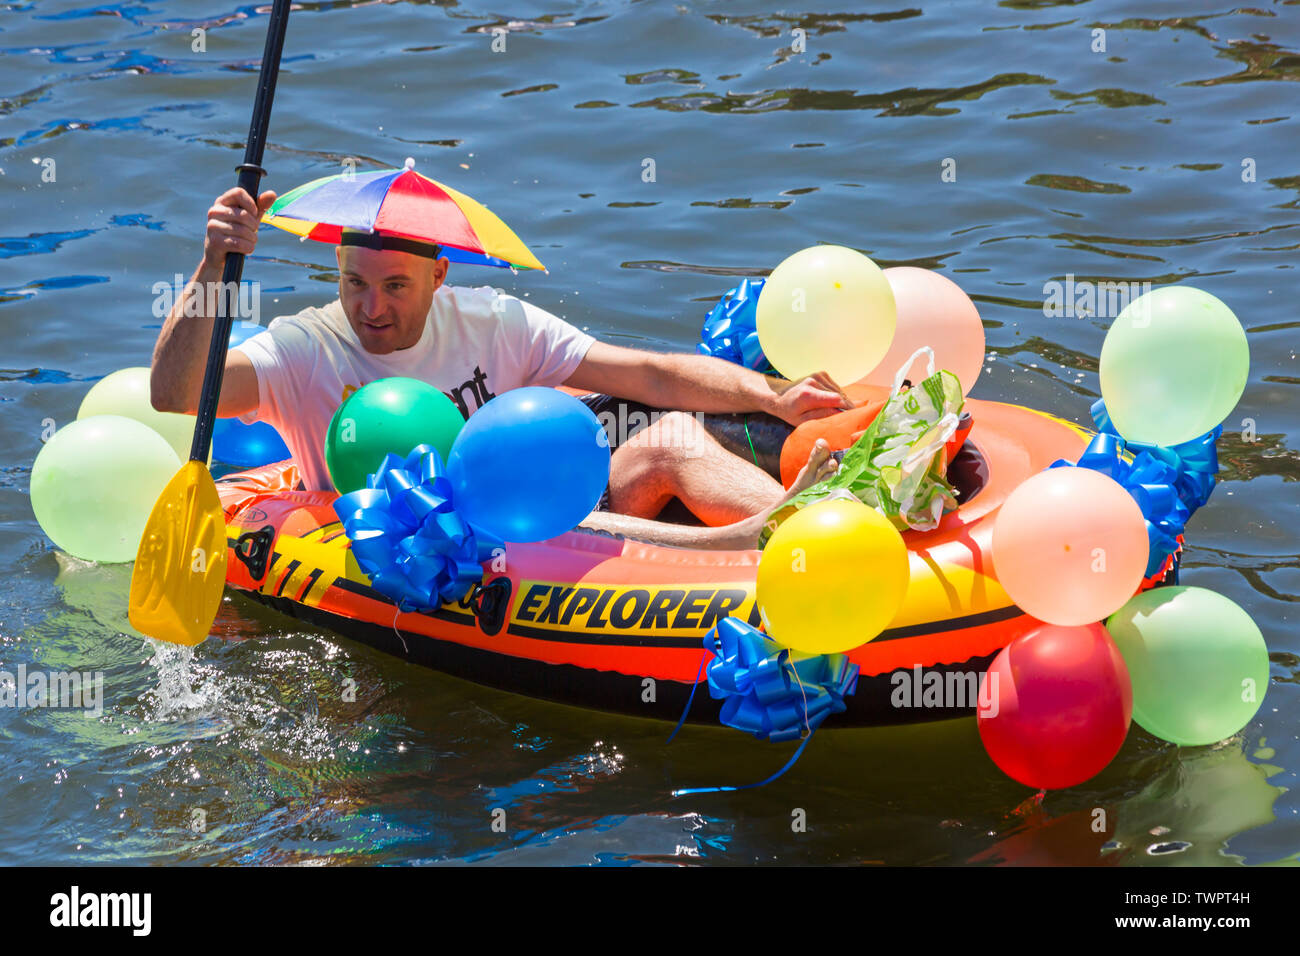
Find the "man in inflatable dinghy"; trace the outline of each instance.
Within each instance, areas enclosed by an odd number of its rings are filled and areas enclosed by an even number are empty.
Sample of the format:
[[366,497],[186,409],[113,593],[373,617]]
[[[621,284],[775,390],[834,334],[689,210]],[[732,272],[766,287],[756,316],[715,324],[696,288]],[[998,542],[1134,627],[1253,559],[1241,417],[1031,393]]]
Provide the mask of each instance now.
[[[339,298],[327,305],[276,318],[269,327],[228,352],[217,416],[272,423],[286,441],[307,490],[332,488],[324,457],[324,441],[332,415],[346,397],[368,382],[391,376],[413,377],[443,390],[467,417],[498,394],[522,386],[565,386],[579,392],[607,429],[613,450],[608,491],[582,527],[680,547],[737,549],[755,547],[763,519],[781,502],[836,468],[824,442],[816,444],[802,473],[789,491],[764,466],[752,431],[773,433],[761,446],[767,458],[796,424],[844,411],[853,404],[824,372],[792,383],[705,355],[657,353],[605,344],[533,304],[483,288],[446,285],[449,263],[438,246],[381,234],[346,231],[338,248]],[[254,252],[261,215],[276,198],[269,190],[256,203],[237,187],[220,196],[209,211],[202,258],[183,299],[174,304],[160,332],[152,360],[151,399],[157,411],[196,413],[217,298],[198,291],[219,288],[226,254]],[[704,526],[653,521],[674,498]]]

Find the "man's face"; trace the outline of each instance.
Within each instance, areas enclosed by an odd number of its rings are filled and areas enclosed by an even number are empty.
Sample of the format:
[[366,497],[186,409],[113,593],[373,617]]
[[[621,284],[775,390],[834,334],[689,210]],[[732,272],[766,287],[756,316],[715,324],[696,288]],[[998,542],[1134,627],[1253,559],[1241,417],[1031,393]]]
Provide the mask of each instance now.
[[384,354],[414,346],[421,337],[434,294],[445,279],[450,262],[446,257],[436,260],[392,250],[374,250],[357,246],[339,246],[337,252],[340,270],[340,299],[349,323],[366,351],[376,354]]

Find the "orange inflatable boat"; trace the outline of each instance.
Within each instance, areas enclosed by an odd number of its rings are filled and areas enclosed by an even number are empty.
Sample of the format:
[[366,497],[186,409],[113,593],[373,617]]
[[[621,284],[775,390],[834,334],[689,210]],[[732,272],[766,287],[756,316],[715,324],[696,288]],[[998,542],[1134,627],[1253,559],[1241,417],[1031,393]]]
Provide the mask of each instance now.
[[[504,559],[487,563],[483,583],[464,601],[425,612],[403,612],[372,587],[356,563],[332,506],[336,493],[296,491],[296,466],[285,462],[221,478],[217,483],[228,525],[228,586],[283,612],[415,662],[482,684],[572,705],[669,720],[679,718],[704,657],[703,637],[720,618],[733,614],[758,625],[754,580],[760,552],[685,550],[575,530],[541,543],[507,545]],[[1012,488],[1060,458],[1077,459],[1090,433],[1049,415],[1014,405],[967,399],[976,426],[961,451],[964,476],[956,479],[959,504],[933,532],[905,532],[912,574],[905,602],[887,631],[847,655],[861,669],[858,685],[835,726],[914,722],[969,714],[977,703],[972,692],[966,706],[895,706],[897,685],[938,671],[948,683],[980,674],[1002,647],[1036,623],[1012,603],[997,581],[990,557],[993,519]],[[691,720],[716,722],[719,702],[697,693]]]

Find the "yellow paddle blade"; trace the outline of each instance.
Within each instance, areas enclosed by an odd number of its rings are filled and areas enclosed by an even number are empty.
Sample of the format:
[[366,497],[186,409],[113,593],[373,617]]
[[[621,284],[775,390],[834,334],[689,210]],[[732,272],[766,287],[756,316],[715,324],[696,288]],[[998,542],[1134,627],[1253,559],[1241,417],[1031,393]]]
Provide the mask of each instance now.
[[190,460],[175,474],[156,502],[140,541],[130,587],[129,618],[133,627],[158,640],[189,646],[200,644],[210,633],[221,599],[226,578],[227,545],[225,520],[213,479],[203,463]]

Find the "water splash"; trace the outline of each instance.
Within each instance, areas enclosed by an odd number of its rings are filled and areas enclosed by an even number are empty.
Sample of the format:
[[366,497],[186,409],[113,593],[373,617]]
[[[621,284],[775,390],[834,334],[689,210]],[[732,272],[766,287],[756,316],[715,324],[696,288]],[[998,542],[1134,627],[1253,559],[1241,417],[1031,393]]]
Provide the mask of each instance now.
[[146,637],[146,643],[155,652],[149,662],[158,672],[158,686],[145,694],[157,703],[155,719],[166,720],[184,714],[188,716],[208,711],[219,702],[220,690],[212,680],[204,680],[196,689],[192,684],[196,676],[192,672],[194,649]]

